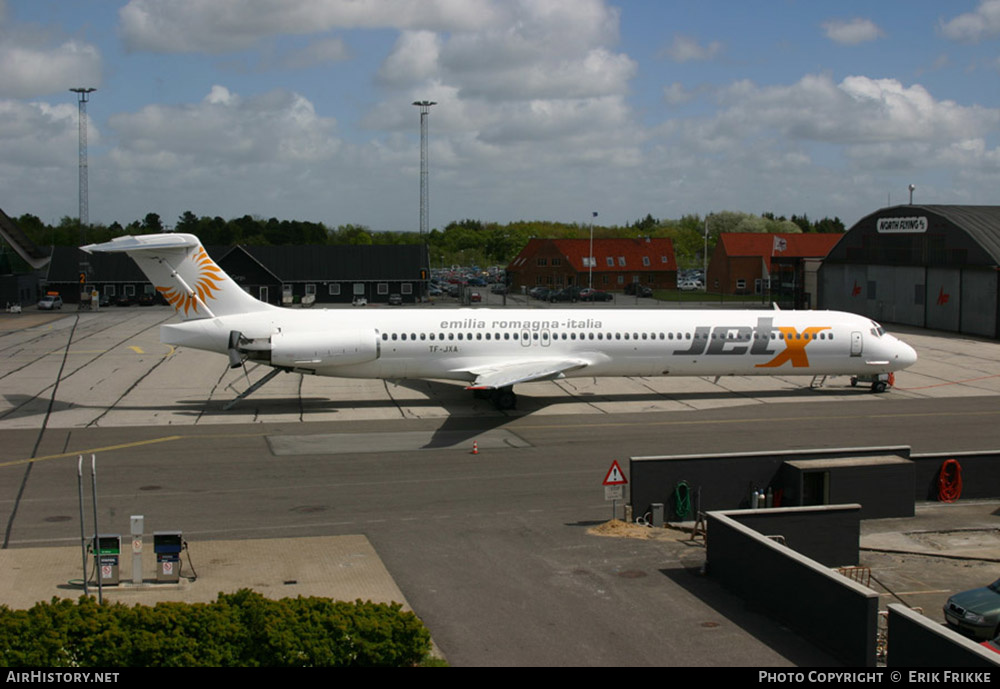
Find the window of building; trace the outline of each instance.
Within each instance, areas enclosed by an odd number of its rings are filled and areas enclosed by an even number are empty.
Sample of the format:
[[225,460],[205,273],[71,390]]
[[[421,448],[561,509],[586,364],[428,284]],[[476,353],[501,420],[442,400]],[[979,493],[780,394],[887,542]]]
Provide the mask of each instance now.
[[561,264],[561,258],[556,257],[551,259],[551,265],[554,266],[560,266]]
[[331,296],[339,296],[341,293],[341,285],[338,283],[328,284],[328,294]]
[[739,290],[745,290],[746,288],[746,280],[744,279],[737,279],[736,284],[736,289]]
[[313,283],[307,283],[305,286],[305,294],[308,296],[314,296],[316,293],[316,285]]
[[135,286],[130,284],[128,285],[124,285],[124,295],[128,297],[135,297]]
[[386,283],[377,283],[377,295],[387,295],[389,291],[388,284]]
[[608,257],[606,258],[606,262],[608,267],[614,267],[615,263],[613,257]]
[[116,289],[115,285],[104,285],[103,289],[103,293],[108,296],[112,297],[116,295]]
[[624,256],[619,256],[618,259],[618,264],[621,268],[626,266],[626,261]]
[[401,293],[408,295],[412,294],[412,283],[401,283]]
[[649,267],[651,264],[650,260],[648,256],[643,256],[642,262],[643,261],[643,266]]
[[538,258],[537,261],[537,265],[543,267],[547,265],[547,259],[545,258]]
[[363,296],[365,293],[365,287],[364,283],[353,283],[353,295],[358,296]]

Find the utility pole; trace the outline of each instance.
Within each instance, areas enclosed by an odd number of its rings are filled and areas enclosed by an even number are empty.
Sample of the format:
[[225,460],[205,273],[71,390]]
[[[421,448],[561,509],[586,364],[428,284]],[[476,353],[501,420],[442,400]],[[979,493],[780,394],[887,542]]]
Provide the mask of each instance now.
[[421,237],[425,238],[429,230],[429,205],[427,145],[428,133],[428,116],[430,107],[438,103],[424,100],[412,102],[420,109],[420,214],[419,230]]

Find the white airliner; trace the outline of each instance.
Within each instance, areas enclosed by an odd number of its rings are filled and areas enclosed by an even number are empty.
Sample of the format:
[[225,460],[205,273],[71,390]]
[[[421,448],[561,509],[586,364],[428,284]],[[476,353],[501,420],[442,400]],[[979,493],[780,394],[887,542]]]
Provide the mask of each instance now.
[[892,373],[916,363],[916,351],[867,318],[846,312],[761,310],[471,309],[417,309],[309,310],[281,308],[256,300],[219,268],[192,234],[126,236],[82,248],[89,252],[123,252],[130,255],[182,318],[180,323],[160,326],[163,343],[227,354],[234,369],[249,360],[265,363],[275,369],[236,399],[251,393],[280,371],[353,378],[458,380],[505,410],[517,405],[512,386],[524,382],[596,376],[850,375],[853,381],[871,382],[873,392],[883,392],[892,381]]

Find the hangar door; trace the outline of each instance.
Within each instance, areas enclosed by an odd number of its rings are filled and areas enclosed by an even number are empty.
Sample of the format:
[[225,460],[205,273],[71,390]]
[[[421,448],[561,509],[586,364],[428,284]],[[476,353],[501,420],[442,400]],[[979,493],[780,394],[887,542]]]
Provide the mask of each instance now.
[[961,328],[962,332],[990,337],[997,337],[997,288],[997,272],[990,270],[964,269],[962,273],[960,306],[961,310]]
[[926,327],[933,329],[952,331],[958,331],[960,326],[961,284],[961,272],[958,268],[930,267],[927,270],[926,301]]

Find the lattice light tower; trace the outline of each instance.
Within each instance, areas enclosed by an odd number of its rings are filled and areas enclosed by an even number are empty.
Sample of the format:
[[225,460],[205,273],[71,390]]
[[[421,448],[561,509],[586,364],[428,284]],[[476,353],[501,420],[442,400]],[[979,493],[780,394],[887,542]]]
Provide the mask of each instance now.
[[427,148],[428,128],[427,121],[430,107],[438,103],[425,100],[412,102],[420,109],[420,123],[421,151],[420,170],[420,235],[425,237],[429,229],[429,204]]
[[79,154],[79,216],[81,245],[85,244],[85,228],[89,227],[88,161],[87,156],[87,103],[89,99],[89,94],[97,90],[90,87],[77,87],[69,89],[78,95]]

